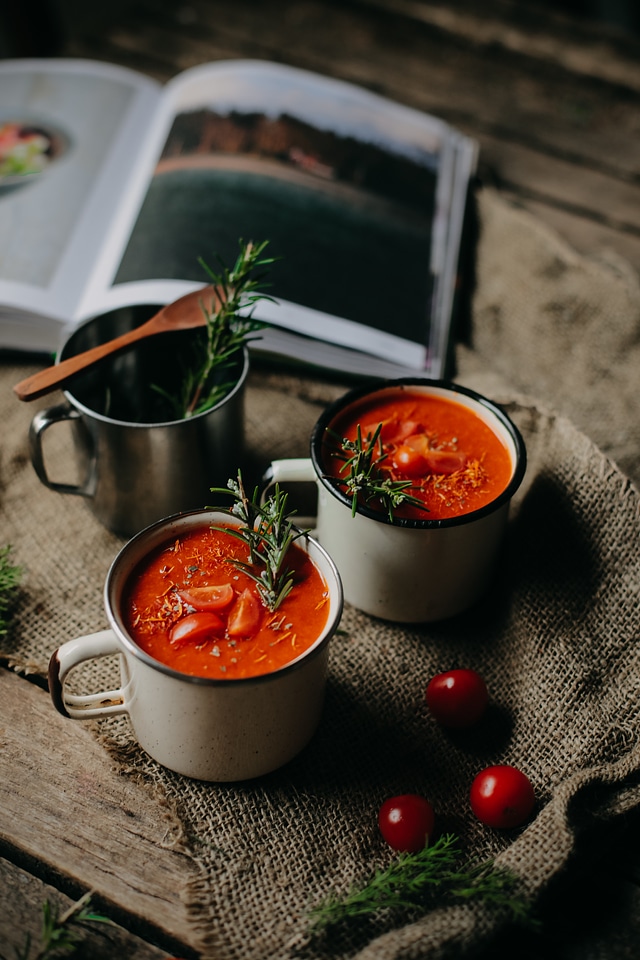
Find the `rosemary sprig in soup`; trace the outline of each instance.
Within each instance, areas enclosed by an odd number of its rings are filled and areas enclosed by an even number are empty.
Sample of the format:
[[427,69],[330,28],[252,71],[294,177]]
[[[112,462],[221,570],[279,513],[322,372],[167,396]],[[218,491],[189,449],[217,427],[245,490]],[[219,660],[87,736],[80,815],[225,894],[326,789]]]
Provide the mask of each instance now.
[[402,504],[409,504],[426,511],[425,505],[410,492],[413,486],[411,480],[395,480],[381,466],[388,456],[383,450],[381,436],[382,423],[379,423],[373,433],[368,433],[364,439],[359,423],[355,439],[342,438],[339,442],[339,448],[333,455],[344,463],[339,472],[345,477],[334,478],[334,482],[343,487],[352,502],[352,516],[356,515],[358,502],[368,503],[372,500],[380,500],[387,511],[390,521],[393,521],[393,510]]
[[[509,446],[497,420],[495,429],[479,411],[460,401],[407,386],[376,391],[344,407],[327,426],[323,452],[323,466],[327,479],[350,495],[355,513],[359,502],[377,512],[386,510],[392,518],[440,521],[472,512],[488,505],[505,491],[513,474],[513,460]],[[335,437],[344,439],[336,444]]]
[[133,641],[151,657],[181,673],[224,680],[261,676],[278,670],[304,654],[324,633],[331,608],[331,594],[321,568],[298,540],[305,535],[294,527],[286,511],[286,496],[278,489],[264,503],[260,503],[257,488],[251,496],[247,495],[240,472],[227,488],[213,488],[215,492],[232,496],[232,507],[207,507],[149,552],[129,578],[122,602],[124,624]]
[[293,526],[291,515],[287,514],[287,495],[276,485],[273,492],[263,503],[259,504],[259,490],[255,488],[251,497],[247,495],[240,470],[236,479],[229,480],[227,488],[212,488],[212,492],[231,493],[235,500],[230,512],[243,521],[243,526],[234,529],[226,528],[228,532],[247,545],[248,561],[233,560],[233,565],[244,572],[254,581],[262,603],[271,612],[275,612],[294,586],[293,570],[286,564],[289,547],[304,533]]

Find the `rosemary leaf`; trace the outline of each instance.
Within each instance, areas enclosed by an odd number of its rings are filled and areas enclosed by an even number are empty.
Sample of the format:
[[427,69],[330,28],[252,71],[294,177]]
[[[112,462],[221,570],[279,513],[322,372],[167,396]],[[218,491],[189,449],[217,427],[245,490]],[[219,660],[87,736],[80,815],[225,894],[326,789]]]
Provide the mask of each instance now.
[[394,480],[381,465],[388,457],[383,451],[380,435],[383,423],[379,423],[373,433],[364,438],[358,423],[356,439],[340,438],[333,434],[339,448],[333,453],[336,458],[343,461],[343,465],[339,470],[346,475],[340,478],[325,477],[331,482],[343,487],[347,495],[351,497],[352,517],[356,516],[358,502],[367,504],[372,500],[379,499],[387,511],[390,522],[393,522],[393,510],[403,504],[409,504],[427,512],[428,510],[422,501],[411,494],[412,484],[410,480]]
[[[60,914],[57,908],[46,899],[42,905],[42,931],[41,946],[34,955],[31,951],[32,943],[31,936],[27,931],[23,948],[15,951],[16,960],[47,960],[47,958],[60,957],[74,953],[80,941],[79,926],[87,922],[112,923],[108,918],[91,910],[91,890],[67,910]],[[5,956],[0,954],[1,960],[6,960]]]
[[468,866],[464,872],[452,873],[448,881],[451,896],[456,899],[470,900],[476,899],[488,904],[507,909],[513,920],[530,921],[531,907],[528,901],[518,894],[518,882],[516,877],[507,870],[496,868],[491,860],[472,866]]
[[10,608],[15,598],[15,594],[22,575],[22,569],[11,562],[12,547],[8,545],[0,548],[0,636],[6,634],[8,629],[8,616]]
[[312,933],[361,917],[377,915],[382,911],[395,911],[419,908],[426,909],[429,896],[437,893],[446,901],[475,899],[508,911],[514,920],[528,920],[530,915],[530,904],[519,894],[517,877],[505,870],[495,868],[491,861],[479,865],[457,868],[460,852],[457,838],[449,833],[438,838],[435,843],[414,854],[402,854],[384,870],[379,870],[361,887],[353,887],[343,899],[331,894],[310,913]]
[[273,493],[260,505],[258,488],[255,488],[251,497],[247,495],[240,470],[236,480],[229,480],[227,488],[211,488],[213,492],[226,494],[231,493],[235,501],[229,513],[242,521],[242,526],[235,528],[213,526],[213,529],[224,530],[247,545],[248,560],[231,560],[232,564],[247,575],[254,581],[262,603],[271,612],[276,611],[294,586],[293,571],[286,564],[289,548],[303,533],[295,527],[286,510],[287,496],[276,483]]

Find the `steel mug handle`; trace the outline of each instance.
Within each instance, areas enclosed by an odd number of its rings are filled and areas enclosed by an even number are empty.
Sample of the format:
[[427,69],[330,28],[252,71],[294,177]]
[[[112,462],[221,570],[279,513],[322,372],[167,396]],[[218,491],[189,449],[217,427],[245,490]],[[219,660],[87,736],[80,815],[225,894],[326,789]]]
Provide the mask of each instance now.
[[36,473],[41,482],[47,487],[59,493],[79,495],[87,497],[93,496],[96,479],[96,460],[95,453],[91,455],[89,469],[84,483],[76,485],[56,482],[50,479],[45,466],[42,439],[44,432],[53,425],[60,422],[80,419],[80,413],[67,404],[61,404],[38,412],[32,420],[29,432],[29,437],[31,460]]
[[65,680],[72,669],[84,662],[122,652],[114,632],[108,629],[90,635],[86,635],[66,642],[56,649],[50,658],[48,672],[50,696],[55,707],[63,716],[73,719],[92,719],[128,713],[125,688],[85,695],[73,695],[65,692]]

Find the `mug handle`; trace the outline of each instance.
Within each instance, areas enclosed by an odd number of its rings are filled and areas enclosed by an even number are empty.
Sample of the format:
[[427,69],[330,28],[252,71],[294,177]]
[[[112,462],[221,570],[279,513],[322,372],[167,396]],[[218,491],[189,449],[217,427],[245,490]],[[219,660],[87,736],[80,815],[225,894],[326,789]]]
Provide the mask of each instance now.
[[[284,485],[294,483],[317,483],[317,476],[311,458],[290,458],[272,461],[262,477],[260,502],[262,506],[270,490],[275,484]],[[304,528],[315,526],[316,517],[296,517],[294,519],[296,525]]]
[[60,493],[72,494],[91,497],[95,488],[95,477],[96,457],[92,455],[90,463],[90,468],[84,483],[77,485],[57,482],[50,480],[45,466],[42,442],[42,436],[47,429],[56,423],[80,419],[80,413],[69,405],[61,404],[38,412],[34,417],[30,425],[29,438],[32,464],[39,479],[46,487]]
[[67,694],[65,690],[65,679],[72,669],[84,662],[122,652],[114,632],[109,629],[68,641],[55,650],[50,659],[48,668],[49,690],[53,704],[62,716],[73,719],[92,719],[118,715],[128,712],[124,688],[87,695],[77,695]]
[[263,497],[269,489],[277,483],[302,482],[315,482],[317,478],[312,462],[310,458],[292,458],[272,461],[266,471],[263,477],[264,488]]

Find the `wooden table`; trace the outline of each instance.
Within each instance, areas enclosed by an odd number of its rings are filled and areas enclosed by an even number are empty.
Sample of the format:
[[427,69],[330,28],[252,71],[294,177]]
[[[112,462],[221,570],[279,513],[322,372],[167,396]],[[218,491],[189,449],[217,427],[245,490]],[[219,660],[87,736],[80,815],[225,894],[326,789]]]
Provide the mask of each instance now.
[[[512,0],[431,4],[420,0],[217,0],[112,2],[98,5],[59,0],[61,38],[56,53],[118,62],[165,81],[183,68],[211,59],[249,57],[283,61],[352,81],[444,118],[480,142],[480,178],[551,225],[579,251],[593,256],[610,247],[640,270],[640,37],[618,33],[604,26]],[[0,899],[0,953],[10,957],[29,931],[39,936],[41,905],[45,897],[65,907],[92,888],[97,908],[119,926],[94,928],[87,934],[82,956],[144,958],[194,955],[188,921],[173,893],[192,868],[188,860],[160,843],[167,829],[145,791],[115,773],[107,756],[88,730],[57,717],[41,684],[0,670]],[[578,856],[570,882],[551,891],[544,929],[523,942],[506,936],[502,945],[512,956],[619,960],[636,955],[640,934],[640,868],[632,847],[640,833],[638,817],[633,817],[607,849]],[[15,37],[13,54],[29,55]]]

